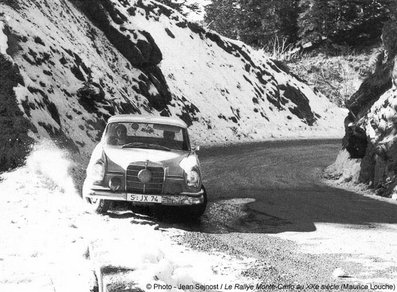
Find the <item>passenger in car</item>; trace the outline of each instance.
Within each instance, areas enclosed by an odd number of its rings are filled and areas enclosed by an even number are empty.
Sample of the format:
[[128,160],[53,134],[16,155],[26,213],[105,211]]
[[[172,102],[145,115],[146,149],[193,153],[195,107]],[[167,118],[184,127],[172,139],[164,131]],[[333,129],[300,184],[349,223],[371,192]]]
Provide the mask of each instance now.
[[164,131],[163,134],[163,136],[165,144],[164,146],[168,147],[172,149],[180,149],[180,143],[177,143],[179,142],[175,140],[175,132],[171,131]]

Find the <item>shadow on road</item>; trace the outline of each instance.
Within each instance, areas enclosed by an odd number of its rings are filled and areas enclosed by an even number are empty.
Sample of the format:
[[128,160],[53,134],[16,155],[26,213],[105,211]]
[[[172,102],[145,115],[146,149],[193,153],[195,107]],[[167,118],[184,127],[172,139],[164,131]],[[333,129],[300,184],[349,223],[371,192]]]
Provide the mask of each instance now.
[[172,227],[190,231],[197,231],[211,233],[227,233],[231,232],[248,233],[278,233],[290,231],[301,232],[310,232],[316,230],[316,223],[329,223],[360,227],[378,224],[397,224],[397,205],[375,199],[322,184],[320,180],[321,171],[334,161],[340,148],[340,141],[326,141],[303,141],[269,142],[250,145],[242,145],[225,148],[218,148],[207,150],[201,159],[205,176],[204,180],[209,196],[209,204],[206,212],[199,222],[191,223],[184,223],[179,220],[170,220],[159,223],[162,228]]
[[188,231],[211,233],[266,233],[270,234],[290,231],[299,232],[311,232],[316,230],[315,223],[332,223],[360,227],[378,224],[397,224],[397,205],[362,196],[354,193],[326,186],[318,185],[315,190],[282,190],[266,191],[267,195],[262,200],[252,199],[226,199],[210,202],[206,212],[199,221],[194,222],[186,221],[186,218],[179,217],[174,213],[168,216],[164,215],[159,219],[155,219],[161,228],[176,228]]

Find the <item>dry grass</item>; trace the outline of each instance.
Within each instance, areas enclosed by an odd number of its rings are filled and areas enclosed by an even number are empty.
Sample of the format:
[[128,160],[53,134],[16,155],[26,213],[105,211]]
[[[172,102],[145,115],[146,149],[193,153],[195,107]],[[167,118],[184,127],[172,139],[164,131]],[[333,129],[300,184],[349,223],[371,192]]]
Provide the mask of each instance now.
[[298,59],[292,60],[287,63],[293,73],[303,77],[311,86],[316,88],[326,96],[334,103],[340,106],[344,106],[346,100],[357,91],[362,82],[372,71],[375,67],[373,63],[378,50],[374,50],[366,54],[352,54],[340,56],[328,56],[321,54],[314,56],[302,56]]
[[301,54],[299,48],[296,47],[291,44],[288,44],[286,39],[281,39],[277,37],[276,37],[266,46],[258,51],[268,56],[272,59],[273,59],[285,62],[301,59]]

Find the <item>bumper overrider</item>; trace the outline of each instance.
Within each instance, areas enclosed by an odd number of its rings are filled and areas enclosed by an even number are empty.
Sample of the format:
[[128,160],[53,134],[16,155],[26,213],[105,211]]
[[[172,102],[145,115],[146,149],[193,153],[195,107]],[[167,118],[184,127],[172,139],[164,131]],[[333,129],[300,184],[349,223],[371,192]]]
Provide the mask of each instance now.
[[191,205],[196,205],[204,203],[204,191],[203,187],[199,192],[183,192],[179,194],[142,194],[120,191],[122,192],[112,192],[109,188],[98,186],[94,186],[89,189],[84,191],[84,197],[94,199],[100,199],[116,201],[124,201],[139,205],[168,205],[172,206]]

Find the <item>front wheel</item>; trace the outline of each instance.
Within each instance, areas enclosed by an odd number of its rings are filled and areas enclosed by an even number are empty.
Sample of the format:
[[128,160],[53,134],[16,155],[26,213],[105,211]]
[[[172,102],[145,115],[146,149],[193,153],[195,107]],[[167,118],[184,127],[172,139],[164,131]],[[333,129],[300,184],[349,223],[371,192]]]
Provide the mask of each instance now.
[[189,217],[190,218],[194,220],[199,219],[204,213],[206,209],[207,203],[207,195],[206,190],[203,185],[202,187],[204,191],[203,198],[204,199],[202,203],[197,205],[191,206],[188,207],[187,214]]
[[109,210],[111,202],[109,200],[99,199],[95,199],[86,197],[85,200],[87,207],[92,211],[93,211],[98,214],[105,214]]

